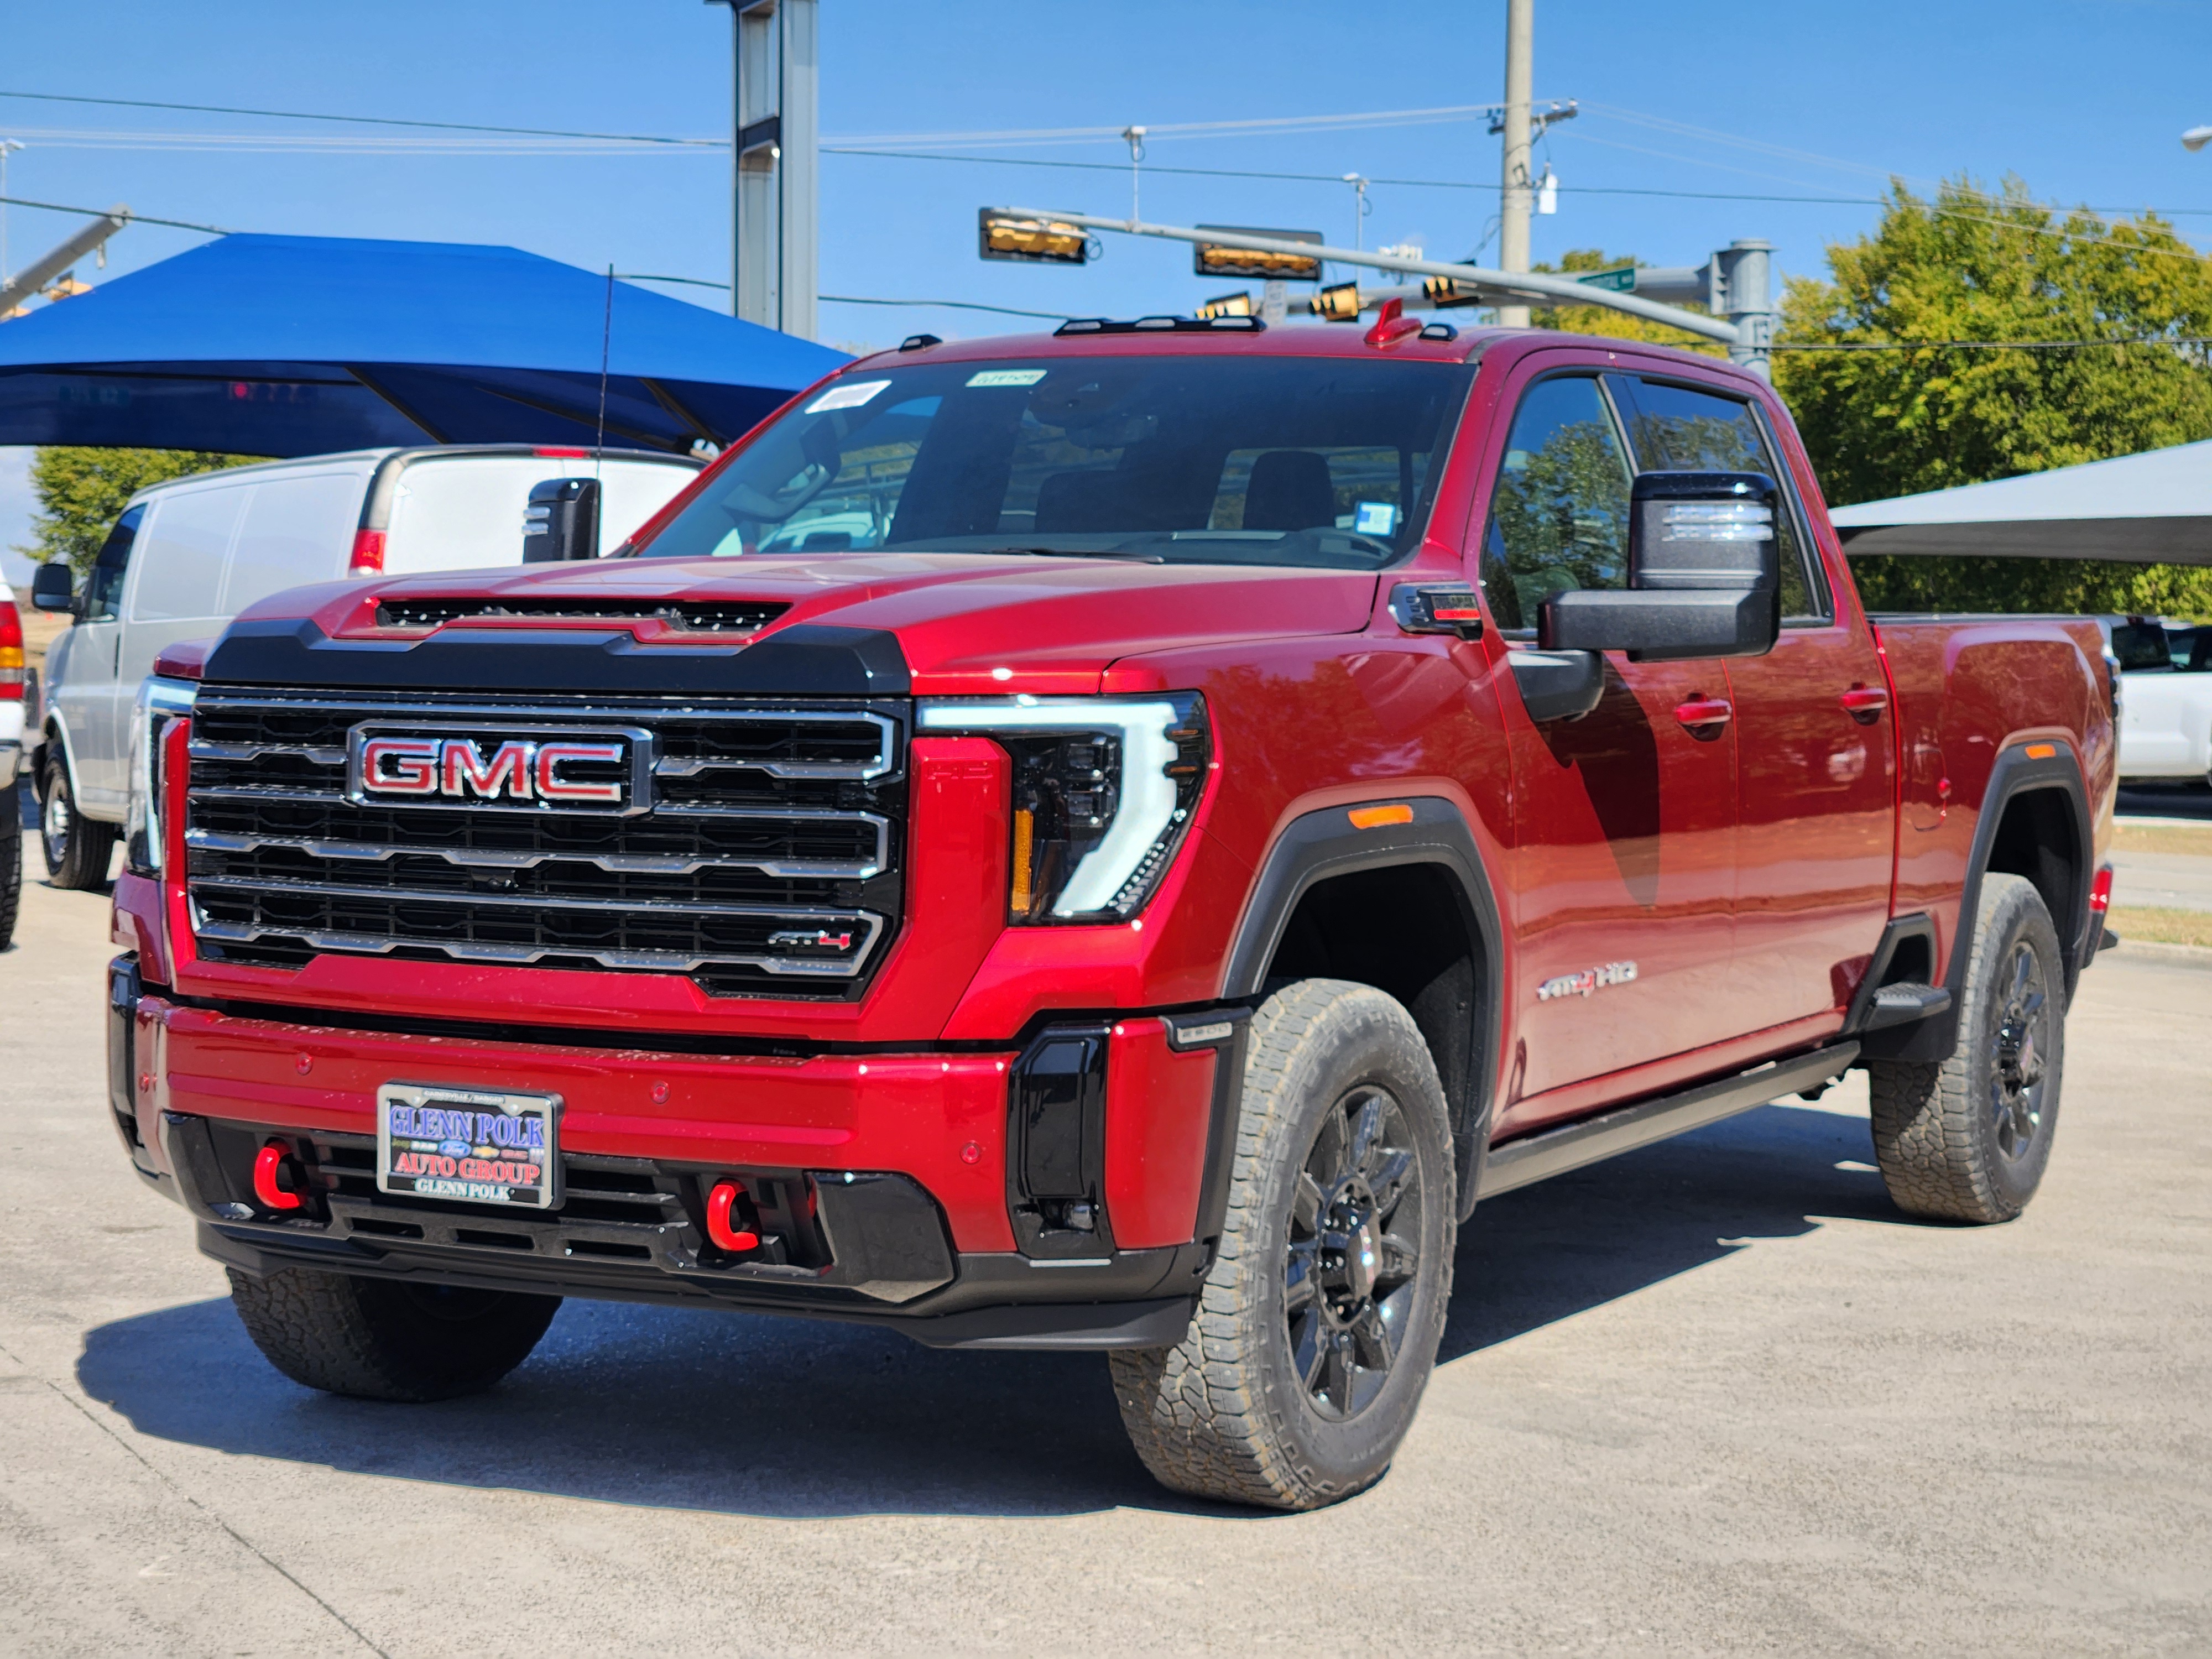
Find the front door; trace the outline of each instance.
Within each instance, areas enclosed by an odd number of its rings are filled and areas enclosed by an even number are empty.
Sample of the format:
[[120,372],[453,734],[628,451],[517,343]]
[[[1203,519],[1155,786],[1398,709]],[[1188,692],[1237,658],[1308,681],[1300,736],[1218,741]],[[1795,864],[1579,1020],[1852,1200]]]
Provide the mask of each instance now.
[[1867,623],[1854,606],[1839,605],[1773,428],[1753,404],[1726,391],[1650,376],[1621,376],[1608,381],[1644,470],[1753,471],[1775,477],[1784,492],[1777,526],[1781,554],[1783,626],[1776,648],[1763,657],[1732,659],[1726,665],[1739,746],[1735,965],[1729,999],[1746,1032],[1843,1010],[1867,968],[1888,913],[1894,838],[1894,747],[1884,671]]
[[[1739,1033],[1727,994],[1733,943],[1738,750],[1721,663],[1633,663],[1608,653],[1606,690],[1598,708],[1580,720],[1534,725],[1516,706],[1509,717],[1513,775],[1512,916],[1517,946],[1510,985],[1521,1041],[1509,1060],[1505,1128],[1519,1131],[1545,1121],[1540,1102],[1516,1115],[1516,1100],[1688,1051]],[[1490,611],[1510,642],[1533,645],[1539,605],[1553,592],[1626,586],[1631,463],[1617,412],[1595,371],[1540,374],[1520,392],[1485,522],[1480,563]]]
[[108,730],[114,718],[113,691],[117,681],[124,587],[137,535],[150,507],[143,502],[127,508],[110,532],[86,578],[67,653],[64,675],[47,693],[64,727],[75,775],[74,786],[81,806],[89,800],[98,804],[102,817],[111,815],[119,802],[120,777],[110,762]]

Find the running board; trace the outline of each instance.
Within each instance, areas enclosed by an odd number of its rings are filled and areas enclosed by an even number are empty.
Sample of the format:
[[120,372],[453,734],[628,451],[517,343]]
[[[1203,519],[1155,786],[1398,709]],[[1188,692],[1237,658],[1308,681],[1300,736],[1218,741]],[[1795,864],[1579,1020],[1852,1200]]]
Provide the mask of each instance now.
[[1846,1070],[1858,1054],[1860,1044],[1847,1040],[1805,1055],[1767,1064],[1753,1071],[1613,1110],[1496,1146],[1490,1149],[1479,1188],[1480,1196],[1487,1198],[1693,1130],[1788,1095],[1831,1081]]

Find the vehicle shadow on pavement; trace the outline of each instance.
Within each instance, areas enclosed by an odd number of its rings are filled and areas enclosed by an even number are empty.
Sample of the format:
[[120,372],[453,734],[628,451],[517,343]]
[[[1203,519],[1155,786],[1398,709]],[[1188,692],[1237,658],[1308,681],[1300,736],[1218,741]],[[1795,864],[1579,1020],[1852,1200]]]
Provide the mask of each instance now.
[[[487,1395],[415,1407],[323,1396],[288,1382],[260,1359],[226,1301],[210,1299],[114,1322],[89,1331],[77,1376],[88,1395],[114,1406],[143,1434],[228,1452],[422,1481],[532,1491],[606,1502],[781,1517],[899,1514],[1067,1515],[1123,1506],[1222,1514],[1176,1498],[1152,1484],[1123,1437],[1103,1358],[1093,1354],[939,1352],[868,1327],[570,1300],[532,1358]],[[1867,1155],[1863,1120],[1771,1107],[1670,1144],[1492,1201],[1464,1236],[1442,1358],[1447,1362],[1729,1255],[1741,1240],[1802,1235],[1819,1225],[1808,1214],[1894,1218],[1875,1176],[1832,1167]]]

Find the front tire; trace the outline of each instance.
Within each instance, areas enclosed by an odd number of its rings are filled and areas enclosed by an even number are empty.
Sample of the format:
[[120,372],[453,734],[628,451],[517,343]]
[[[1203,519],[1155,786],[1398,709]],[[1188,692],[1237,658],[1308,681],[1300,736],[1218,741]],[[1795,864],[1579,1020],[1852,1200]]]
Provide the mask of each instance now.
[[105,886],[117,833],[116,825],[83,817],[77,809],[70,784],[67,762],[58,750],[50,756],[43,784],[40,822],[42,849],[49,878],[53,885],[71,890],[96,890]]
[[1407,1009],[1377,988],[1340,981],[1305,980],[1270,996],[1253,1018],[1228,1209],[1219,1248],[1185,1338],[1174,1348],[1116,1352],[1109,1361],[1125,1426],[1146,1468],[1165,1486],[1198,1497],[1275,1509],[1309,1510],[1341,1500],[1380,1480],[1410,1425],[1433,1364],[1449,1297],[1456,1212],[1449,1115],[1432,1059]]
[[425,1402],[477,1392],[492,1386],[525,1359],[541,1339],[561,1303],[559,1297],[422,1285],[306,1269],[286,1269],[259,1279],[229,1269],[233,1304],[254,1344],[278,1370],[305,1386],[352,1397],[407,1402]]
[[1875,1060],[1868,1064],[1876,1161],[1893,1201],[1908,1213],[1931,1219],[1988,1224],[2012,1220],[2031,1200],[2047,1167],[2058,1109],[2063,1062],[2064,968],[2055,928],[2038,890],[2022,877],[1992,872],[1983,878],[1954,1052],[1940,1063]]

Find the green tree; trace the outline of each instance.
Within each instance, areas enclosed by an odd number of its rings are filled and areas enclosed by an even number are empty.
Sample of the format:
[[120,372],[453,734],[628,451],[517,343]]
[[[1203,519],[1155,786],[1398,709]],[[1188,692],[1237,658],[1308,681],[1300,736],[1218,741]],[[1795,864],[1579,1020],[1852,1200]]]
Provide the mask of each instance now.
[[206,452],[58,446],[38,448],[29,474],[41,510],[32,518],[33,544],[15,550],[37,562],[66,561],[81,574],[87,570],[129,498],[139,489],[170,479],[242,464],[253,459]]
[[[2110,222],[2082,209],[2062,213],[2033,202],[2016,178],[1992,195],[1964,178],[1943,184],[1930,201],[1894,185],[1874,233],[1827,249],[1832,280],[1790,283],[1778,345],[1851,349],[1777,350],[1774,371],[1832,503],[1842,504],[1987,481],[2212,437],[2212,367],[2199,340],[2212,334],[2212,265],[2154,213]],[[1863,557],[1852,566],[1870,605],[1902,609],[2152,611],[2212,616],[2212,569],[2033,560]],[[1942,342],[2145,341],[2172,342],[1965,350]]]

